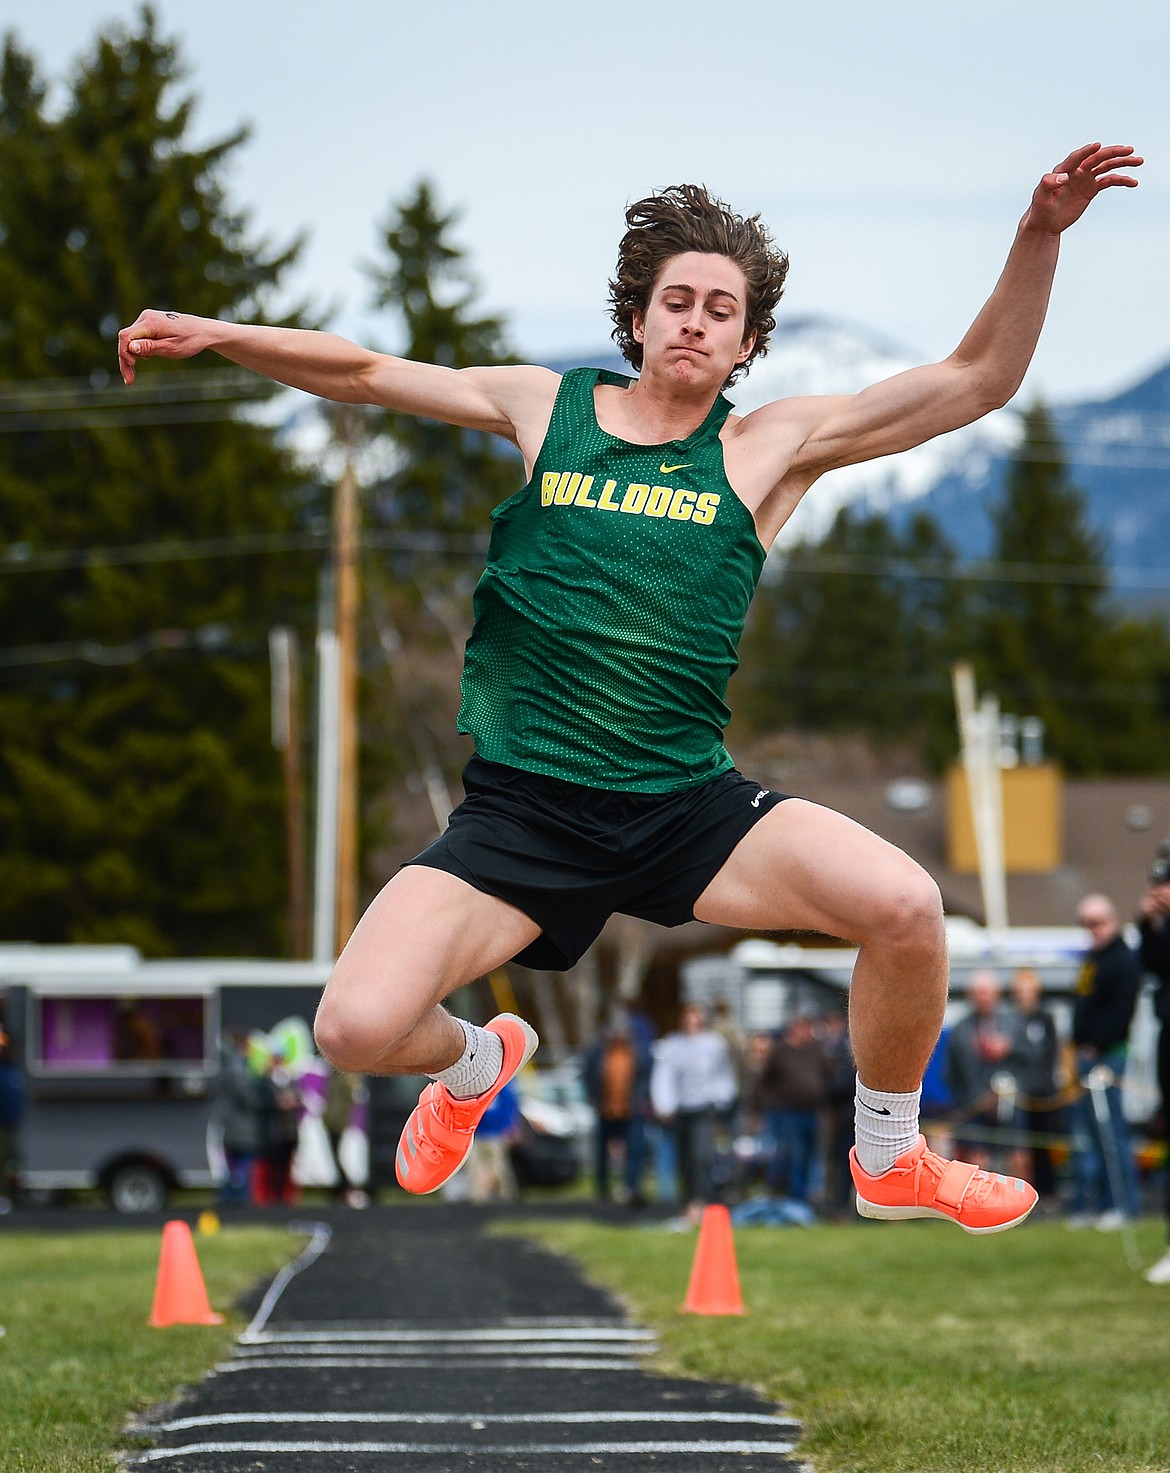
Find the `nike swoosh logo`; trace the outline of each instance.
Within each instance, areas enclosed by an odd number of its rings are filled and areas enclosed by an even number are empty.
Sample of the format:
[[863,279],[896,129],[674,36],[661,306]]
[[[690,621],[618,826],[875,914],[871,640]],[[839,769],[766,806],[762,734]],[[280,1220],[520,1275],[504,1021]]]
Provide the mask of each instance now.
[[664,463],[660,463],[660,474],[670,474],[685,468],[690,468],[694,463],[682,463],[675,465],[668,465]]
[[875,1114],[885,1116],[891,1116],[891,1111],[887,1108],[876,1108],[862,1102],[858,1102],[864,1108]]

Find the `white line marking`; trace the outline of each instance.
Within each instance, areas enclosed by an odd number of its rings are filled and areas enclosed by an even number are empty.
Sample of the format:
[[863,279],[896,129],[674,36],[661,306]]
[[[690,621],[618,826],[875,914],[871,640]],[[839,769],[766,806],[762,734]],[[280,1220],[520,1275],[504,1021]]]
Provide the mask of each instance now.
[[650,1341],[657,1337],[653,1330],[633,1326],[622,1329],[582,1326],[561,1325],[553,1327],[460,1329],[430,1329],[344,1330],[325,1332],[304,1331],[287,1333],[272,1331],[248,1336],[246,1343],[260,1345],[312,1343],[376,1342],[503,1342],[578,1339],[596,1342]]
[[363,1336],[372,1333],[397,1333],[406,1330],[417,1330],[425,1335],[448,1335],[453,1332],[475,1335],[490,1330],[619,1330],[629,1332],[642,1328],[628,1320],[582,1316],[570,1318],[555,1314],[523,1316],[503,1313],[488,1320],[477,1321],[469,1317],[457,1324],[437,1323],[415,1320],[365,1320],[355,1317],[350,1320],[280,1320],[280,1330],[270,1330],[270,1335],[331,1335],[335,1332],[356,1333]]
[[795,1451],[795,1443],[780,1440],[594,1442],[539,1444],[432,1444],[405,1442],[285,1442],[271,1441],[194,1443],[168,1449],[157,1449],[132,1455],[128,1461],[147,1463],[198,1455],[222,1453],[328,1454],[349,1453],[401,1454],[411,1456],[437,1455],[460,1456],[470,1454],[501,1456],[597,1455],[612,1454],[655,1453],[709,1455],[715,1453],[757,1453],[786,1454]]
[[[388,1369],[485,1368],[482,1360],[461,1360],[456,1357],[433,1358],[428,1356],[395,1359],[382,1356],[324,1356],[299,1359],[275,1358],[243,1359],[219,1363],[214,1369],[216,1373],[228,1373],[261,1369],[373,1368]],[[550,1358],[522,1357],[501,1357],[491,1362],[492,1368],[527,1369],[612,1370],[641,1370],[636,1361],[623,1358],[594,1359],[586,1357],[565,1356]]]
[[518,1343],[487,1345],[461,1343],[456,1345],[420,1344],[348,1343],[334,1347],[306,1345],[272,1346],[240,1346],[234,1353],[238,1359],[282,1357],[295,1358],[339,1353],[360,1355],[365,1354],[400,1358],[424,1354],[435,1357],[477,1357],[490,1358],[506,1355],[545,1355],[646,1356],[654,1354],[658,1347],[653,1343],[583,1345],[574,1341],[534,1343]]
[[[262,1330],[281,1295],[291,1279],[315,1262],[325,1250],[331,1238],[331,1230],[325,1223],[311,1223],[312,1235],[310,1241],[298,1257],[279,1272],[266,1292],[254,1317],[239,1338],[241,1343],[246,1343]],[[290,1225],[294,1231],[296,1225]]]
[[473,1426],[565,1424],[569,1425],[675,1423],[681,1424],[718,1423],[768,1426],[795,1430],[799,1425],[794,1419],[767,1413],[716,1411],[686,1411],[655,1409],[644,1411],[616,1410],[545,1413],[503,1413],[312,1412],[308,1413],[269,1412],[205,1414],[154,1424],[142,1423],[135,1430],[144,1435],[193,1429],[197,1427],[274,1424],[355,1424],[468,1425]]

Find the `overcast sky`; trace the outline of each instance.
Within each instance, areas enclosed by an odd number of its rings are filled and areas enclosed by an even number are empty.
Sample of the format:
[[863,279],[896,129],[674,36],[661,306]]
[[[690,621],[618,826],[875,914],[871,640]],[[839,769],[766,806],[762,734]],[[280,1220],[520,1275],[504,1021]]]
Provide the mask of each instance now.
[[[1066,238],[1051,313],[1025,392],[1058,399],[1112,392],[1170,359],[1170,106],[1167,102],[1170,8],[1165,0],[985,0],[976,8],[932,0],[702,3],[698,0],[592,0],[572,7],[549,0],[332,0],[155,0],[166,33],[178,36],[200,102],[194,130],[200,142],[249,123],[253,137],[237,154],[228,181],[231,200],[250,209],[255,229],[282,243],[305,228],[310,240],[289,289],[334,310],[334,325],[353,336],[394,346],[365,309],[369,289],[359,265],[376,251],[377,225],[423,175],[463,214],[459,230],[483,289],[483,304],[507,316],[518,351],[535,359],[595,353],[609,341],[604,299],[626,203],[667,183],[702,180],[743,212],[760,211],[793,261],[782,313],[838,315],[870,327],[928,359],[950,351],[990,290],[1035,181],[1075,146],[1094,139],[1135,144],[1148,158],[1139,190],[1108,192]],[[138,14],[128,0],[0,0],[0,23],[60,79],[105,23]]]

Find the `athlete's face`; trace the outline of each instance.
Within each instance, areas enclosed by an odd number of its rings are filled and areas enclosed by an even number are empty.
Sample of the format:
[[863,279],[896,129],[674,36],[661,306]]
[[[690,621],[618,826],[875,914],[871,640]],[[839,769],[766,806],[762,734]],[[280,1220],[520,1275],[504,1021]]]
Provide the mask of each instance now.
[[735,366],[746,359],[754,343],[754,335],[744,338],[747,295],[746,280],[740,267],[723,255],[689,252],[671,258],[658,275],[645,314],[635,316],[633,324],[634,338],[643,345],[644,369],[687,383],[721,385]]

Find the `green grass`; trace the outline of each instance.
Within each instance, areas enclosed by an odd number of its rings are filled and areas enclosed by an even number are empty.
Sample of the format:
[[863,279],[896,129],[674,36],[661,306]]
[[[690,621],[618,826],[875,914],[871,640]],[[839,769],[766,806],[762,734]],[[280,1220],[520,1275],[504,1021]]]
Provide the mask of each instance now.
[[161,1239],[158,1230],[54,1235],[10,1232],[0,1235],[0,1322],[7,1332],[0,1340],[0,1469],[12,1473],[111,1473],[114,1447],[126,1442],[120,1433],[130,1413],[171,1397],[181,1385],[195,1381],[226,1352],[246,1317],[229,1309],[232,1301],[261,1276],[269,1277],[299,1250],[299,1240],[277,1229],[240,1227],[195,1239],[212,1307],[228,1313],[223,1327],[148,1327]]
[[[696,1238],[649,1229],[600,1227],[571,1221],[514,1226],[579,1260],[592,1277],[616,1289],[638,1317],[662,1334],[662,1370],[756,1386],[789,1407],[805,1424],[803,1450],[820,1473],[1164,1473],[1170,1466],[1170,1289],[1150,1287],[1126,1264],[1117,1235],[1067,1231],[1061,1223],[1037,1224],[1002,1236],[974,1239],[940,1224],[822,1226],[814,1230],[750,1228],[737,1232],[736,1246],[747,1317],[680,1315]],[[1138,1230],[1147,1264],[1165,1247],[1159,1225],[1150,1221]]]

